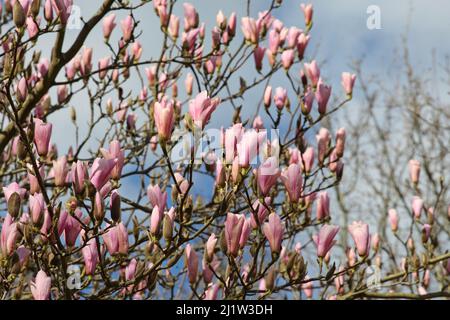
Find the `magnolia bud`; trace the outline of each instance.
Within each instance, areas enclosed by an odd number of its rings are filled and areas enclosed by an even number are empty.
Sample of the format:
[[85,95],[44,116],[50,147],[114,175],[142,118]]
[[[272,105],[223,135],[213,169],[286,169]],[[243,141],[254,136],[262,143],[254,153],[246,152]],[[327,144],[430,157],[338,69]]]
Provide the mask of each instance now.
[[265,278],[266,288],[267,290],[271,291],[274,287],[274,285],[276,277],[276,272],[274,267],[271,267],[268,272]]
[[173,232],[173,224],[169,216],[167,215],[165,215],[163,221],[163,235],[166,241],[168,241],[168,242],[172,240]]
[[26,19],[25,13],[23,8],[19,1],[16,1],[13,8],[13,20],[17,28],[20,28],[24,26]]
[[121,217],[121,198],[117,191],[113,191],[111,195],[110,212],[111,210],[111,219],[115,222],[116,222],[120,221]]
[[40,0],[33,0],[30,9],[33,16],[34,17],[35,17],[39,14],[41,2]]
[[21,205],[21,199],[18,193],[15,192],[11,194],[8,201],[8,213],[12,216],[10,217],[16,218],[19,216]]

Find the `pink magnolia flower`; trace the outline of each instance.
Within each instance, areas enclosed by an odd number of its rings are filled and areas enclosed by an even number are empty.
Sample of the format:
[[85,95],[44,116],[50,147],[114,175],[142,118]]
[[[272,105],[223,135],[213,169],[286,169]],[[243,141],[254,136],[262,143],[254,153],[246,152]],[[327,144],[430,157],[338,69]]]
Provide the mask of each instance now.
[[80,222],[82,218],[82,212],[78,209],[76,209],[74,213],[75,217],[71,216],[73,215],[68,215],[65,222],[64,227],[65,241],[67,246],[72,247],[74,246],[78,236],[81,230],[81,226]]
[[258,130],[262,130],[266,127],[264,127],[264,123],[261,117],[258,115],[254,120],[252,125],[253,129]]
[[262,226],[262,225],[269,213],[269,210],[266,208],[269,207],[271,203],[271,198],[267,196],[264,200],[265,204],[264,206],[259,200],[255,200],[255,201],[252,206],[252,208],[255,213],[253,213],[250,217],[250,222],[253,229],[257,229],[258,225]]
[[119,246],[118,244],[118,250],[120,254],[127,254],[128,252],[129,246],[128,235],[128,231],[122,222],[120,222],[117,227],[117,234]]
[[369,225],[360,221],[356,221],[349,225],[348,230],[354,241],[358,252],[359,256],[364,257],[368,255],[370,249],[371,237],[369,231]]
[[45,208],[45,204],[43,195],[40,193],[35,193],[34,195],[30,195],[29,199],[31,219],[34,224],[39,224],[41,220]]
[[153,208],[150,220],[150,232],[155,236],[157,236],[159,233],[160,225],[162,221],[163,215],[160,214],[160,210],[158,206],[154,206],[154,208]]
[[258,146],[260,146],[262,142],[265,137],[265,132],[258,132],[255,130],[248,130],[243,134],[241,139],[237,143],[236,147],[237,153],[239,160],[239,165],[244,168],[248,168],[253,162],[253,159],[257,156],[258,152]]
[[274,98],[274,102],[276,106],[279,110],[283,109],[287,102],[287,91],[286,89],[281,87],[277,87],[275,90]]
[[110,64],[110,57],[108,56],[99,60],[98,65],[99,70],[100,70],[99,74],[99,78],[102,79],[104,79],[107,74],[108,68]]
[[71,175],[71,179],[72,183],[75,193],[80,194],[84,191],[84,184],[87,177],[87,166],[85,162],[81,161],[77,161],[72,164]]
[[199,23],[199,17],[197,12],[195,8],[192,4],[188,3],[184,3],[183,5],[184,11],[184,27],[185,31],[187,31],[194,28],[198,28],[197,27]]
[[220,102],[220,98],[212,98],[208,97],[207,91],[203,91],[197,95],[194,99],[189,101],[189,113],[195,125],[201,129],[203,129],[208,122],[212,114]]
[[30,282],[30,286],[33,297],[36,300],[48,300],[50,296],[51,282],[51,277],[47,276],[47,274],[42,270],[40,270],[37,274],[35,280]]
[[229,17],[228,19],[228,23],[227,32],[228,33],[230,37],[234,37],[236,32],[237,18],[236,13],[234,12],[232,12]]
[[218,240],[218,239],[214,233],[212,233],[210,237],[208,239],[205,245],[204,255],[206,263],[207,262],[211,262],[213,258],[214,254],[215,247]]
[[13,182],[8,185],[9,186],[3,187],[3,191],[6,201],[7,202],[8,202],[10,197],[13,193],[17,193],[23,201],[27,191],[25,188],[21,188],[17,182]]
[[47,21],[50,22],[53,20],[53,13],[52,4],[52,0],[46,0],[44,6],[44,16]]
[[95,238],[91,238],[82,249],[82,253],[85,264],[85,274],[88,275],[94,275],[95,271],[98,261],[98,253],[97,246]]
[[38,16],[37,20],[39,21],[35,21],[33,17],[29,16],[26,20],[26,25],[29,38],[33,38],[38,34],[39,30],[38,24],[40,19]]
[[43,157],[47,155],[49,148],[50,141],[52,130],[52,124],[50,123],[45,123],[41,120],[37,118],[34,118],[34,142],[36,146],[38,154]]
[[196,282],[198,270],[198,258],[197,254],[190,244],[187,244],[187,245],[185,249],[185,263],[187,267],[188,273],[189,282],[192,284]]
[[417,184],[419,181],[421,165],[419,161],[413,159],[409,161],[409,172],[411,181],[413,184]]
[[284,51],[283,52],[281,55],[281,61],[284,69],[287,70],[291,67],[294,61],[294,51],[293,49],[289,49]]
[[245,219],[243,225],[241,235],[239,241],[239,246],[242,250],[244,248],[250,235],[252,229],[251,228],[251,224],[250,219]]
[[303,11],[305,19],[305,25],[310,26],[312,22],[313,10],[313,6],[312,4],[308,4],[306,5],[302,3],[300,6],[302,11]]
[[261,71],[262,67],[262,63],[266,49],[263,47],[257,46],[254,50],[253,55],[254,53],[254,57],[255,65],[257,71]]
[[28,93],[27,81],[25,77],[22,77],[19,81],[16,87],[16,91],[17,99],[21,102],[25,101],[26,98]]
[[329,197],[327,191],[323,191],[318,194],[318,195],[316,215],[318,220],[323,220],[329,217],[330,213],[330,202]]
[[103,34],[105,39],[109,39],[110,36],[116,25],[115,21],[116,15],[113,13],[104,18],[103,21],[103,27],[102,25],[103,30]]
[[19,231],[17,227],[17,223],[13,221],[13,218],[7,213],[4,220],[1,230],[0,241],[2,254],[5,256],[8,256],[14,253],[15,248],[18,236],[19,236]]
[[185,84],[186,92],[189,96],[192,95],[193,85],[194,79],[194,75],[193,77],[192,73],[188,73],[186,76],[185,80]]
[[303,180],[302,177],[300,165],[296,164],[290,164],[289,167],[284,170],[281,174],[281,179],[288,193],[289,198],[290,202],[297,203],[300,198],[301,194]]
[[422,210],[423,210],[423,205],[424,205],[423,201],[420,197],[416,196],[414,196],[412,202],[412,210],[415,218],[418,219],[420,218]]
[[342,157],[344,153],[345,145],[346,133],[345,128],[341,128],[337,131],[336,136],[336,147],[335,145],[336,154],[338,157]]
[[422,228],[422,239],[423,243],[426,243],[428,240],[431,234],[431,230],[432,228],[430,224],[424,224]]
[[52,0],[53,8],[57,14],[58,18],[59,17],[62,24],[66,24],[70,16],[72,8],[72,5],[73,1],[71,0]]
[[265,89],[264,93],[264,97],[263,98],[264,104],[266,108],[269,108],[271,104],[272,94],[272,88],[271,86],[267,86]]
[[303,33],[301,33],[298,38],[297,43],[297,47],[298,57],[301,61],[303,59],[305,50],[308,44],[310,39],[310,35],[306,35]]
[[314,163],[314,150],[312,147],[308,147],[302,155],[302,161],[300,162],[302,166],[302,168],[306,173],[310,173]]
[[67,157],[65,156],[61,156],[57,161],[53,161],[53,169],[55,185],[58,187],[62,187],[65,186],[66,179],[68,171],[69,171],[67,165]]
[[389,222],[391,226],[392,231],[396,232],[398,229],[399,218],[396,210],[394,209],[389,209],[388,212],[388,216]]
[[163,192],[160,188],[159,185],[149,185],[147,189],[147,195],[149,200],[153,207],[158,207],[160,215],[162,215],[163,214],[166,207],[167,197],[167,192]]
[[114,167],[111,172],[111,178],[115,180],[119,180],[121,176],[123,165],[124,167],[124,151],[120,146],[120,142],[117,140],[112,140],[109,145],[109,149],[107,149],[101,148],[100,151],[105,159],[109,160],[110,159],[114,160],[115,158],[117,161]]
[[179,34],[179,27],[180,23],[179,18],[175,15],[172,14],[170,17],[169,22],[168,30],[170,35],[174,40],[178,38]]
[[169,99],[168,97],[164,96],[161,101],[157,101],[154,105],[154,114],[155,122],[158,132],[160,138],[164,141],[169,140],[172,133],[175,118],[174,111],[174,107],[173,100]]
[[317,247],[317,256],[321,258],[324,258],[337,241],[334,239],[336,235],[339,231],[339,227],[338,226],[330,225],[326,224],[328,225],[323,225],[318,234],[312,237]]
[[110,159],[96,158],[92,165],[90,174],[89,178],[91,182],[97,190],[100,190],[108,181],[111,175],[111,173],[117,163],[117,159]]
[[248,17],[243,17],[241,20],[241,27],[245,40],[251,43],[256,44],[258,41],[259,35],[259,31],[256,20],[255,19]]
[[269,215],[269,221],[264,224],[263,229],[264,234],[268,241],[271,249],[272,253],[279,253],[281,249],[281,245],[284,229],[280,217],[274,212]]
[[317,84],[317,87],[315,95],[316,100],[318,104],[318,110],[321,115],[325,114],[326,113],[328,101],[330,97],[332,88],[329,86],[324,84],[321,78],[320,78]]
[[356,78],[356,76],[355,74],[351,74],[348,72],[343,72],[342,74],[342,78],[341,83],[344,89],[344,90],[348,96],[351,96]]
[[123,41],[126,42],[130,41],[131,39],[134,26],[134,22],[132,16],[130,15],[129,14],[126,18],[121,21],[121,27],[123,34]]
[[278,160],[273,156],[271,156],[262,164],[260,166],[256,171],[256,177],[259,191],[262,196],[266,196],[270,191],[270,190],[277,182],[278,178],[280,175],[280,170],[278,166]]
[[305,276],[305,277],[304,281],[308,281],[301,285],[301,287],[307,299],[311,299],[313,295],[313,281],[310,280],[309,276]]
[[103,233],[102,237],[105,245],[110,255],[114,255],[118,252],[119,248],[118,230],[118,226],[112,226],[112,227],[108,224],[107,223],[106,228],[107,231]]
[[319,165],[323,165],[324,164],[324,160],[327,154],[331,136],[327,128],[321,128],[316,136],[318,151],[318,159]]
[[314,100],[315,95],[313,91],[309,88],[308,88],[304,95],[302,102],[302,110],[303,114],[307,115],[308,114],[311,112]]
[[308,77],[311,81],[314,87],[316,87],[319,81],[320,77],[320,70],[315,59],[310,63],[304,63],[304,66],[305,72]]
[[227,243],[228,253],[233,256],[236,257],[238,253],[241,236],[243,227],[246,220],[244,214],[234,214],[229,212],[226,219],[225,224],[225,238]]

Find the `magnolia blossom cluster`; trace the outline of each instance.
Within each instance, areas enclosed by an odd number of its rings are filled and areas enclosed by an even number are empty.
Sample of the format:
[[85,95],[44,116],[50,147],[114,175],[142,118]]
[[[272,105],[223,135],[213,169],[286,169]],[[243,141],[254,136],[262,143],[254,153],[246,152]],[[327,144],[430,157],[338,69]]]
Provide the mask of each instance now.
[[[217,12],[215,25],[208,29],[194,4],[162,0],[151,1],[163,38],[161,57],[152,58],[143,50],[140,23],[134,13],[142,7],[108,0],[84,26],[75,42],[66,50],[62,43],[73,4],[70,0],[11,0],[4,3],[2,14],[14,27],[2,40],[4,73],[1,93],[8,120],[2,140],[2,211],[0,267],[7,280],[0,288],[4,297],[44,299],[125,298],[141,299],[157,297],[172,298],[176,290],[181,296],[202,299],[265,297],[287,290],[313,298],[316,286],[328,287],[334,280],[336,292],[322,296],[330,299],[345,298],[353,292],[352,281],[363,283],[364,272],[358,275],[359,268],[374,258],[381,269],[382,237],[366,222],[357,220],[342,226],[336,212],[331,190],[343,180],[347,132],[345,128],[332,129],[322,121],[352,99],[356,76],[348,72],[341,74],[341,89],[334,89],[324,81],[319,62],[308,55],[313,19],[313,5],[301,4],[297,9],[299,17],[303,14],[304,27],[288,26],[276,16],[282,1],[277,1],[255,17]],[[411,211],[422,231],[422,244],[431,244],[433,226],[433,207],[426,204],[418,192],[420,164],[416,159],[409,162],[410,181],[417,194],[412,198]],[[75,145],[60,146],[53,143],[58,132],[52,115],[62,109],[70,109],[70,119],[76,130]],[[97,58],[97,48],[83,46],[86,35],[98,24],[110,55]],[[40,35],[58,32],[51,58],[41,57],[36,48]],[[185,161],[174,161],[175,153],[181,143],[177,131],[193,137]],[[78,119],[90,107],[88,136],[80,138]],[[70,100],[83,91],[90,98],[81,114]],[[81,266],[79,287],[70,286],[69,266]],[[389,209],[388,219],[395,237],[400,230],[396,209]],[[206,130],[219,120],[217,141],[212,141]],[[230,84],[237,74],[241,82],[238,92]],[[241,112],[242,107],[259,111],[249,117]],[[126,89],[129,82],[138,79],[138,90]],[[339,240],[342,232],[350,234],[351,244]],[[248,77],[240,70],[244,65],[255,72]],[[23,51],[34,49],[35,54],[30,62]],[[270,78],[276,72],[285,76],[284,82]],[[93,134],[101,122],[103,133],[98,137]],[[179,5],[183,16],[175,15],[174,7]],[[414,241],[411,237],[406,246],[413,251]],[[268,138],[268,130],[274,130],[279,134]],[[251,98],[258,95],[262,109]],[[450,273],[450,260],[446,260],[446,272]],[[198,152],[203,162],[195,162]]]

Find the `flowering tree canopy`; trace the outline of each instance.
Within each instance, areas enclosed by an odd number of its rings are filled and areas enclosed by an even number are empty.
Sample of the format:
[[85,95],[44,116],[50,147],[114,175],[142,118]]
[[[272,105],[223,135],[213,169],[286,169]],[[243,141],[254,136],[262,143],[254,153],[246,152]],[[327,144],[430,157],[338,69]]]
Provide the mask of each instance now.
[[[394,203],[381,209],[377,224],[367,220],[364,211],[353,221],[346,220],[345,199],[338,189],[346,175],[355,176],[353,164],[344,174],[344,164],[363,155],[355,152],[346,127],[332,129],[333,118],[343,109],[354,107],[351,101],[357,76],[350,72],[328,75],[307,47],[313,32],[313,7],[309,4],[295,4],[299,25],[288,26],[276,15],[283,1],[273,0],[260,12],[249,5],[244,14],[217,12],[214,23],[207,25],[194,5],[173,0],[106,0],[95,2],[95,11],[88,15],[71,0],[7,0],[2,4],[0,109],[2,128],[0,134],[1,230],[0,291],[4,299],[261,299],[286,297],[293,299],[417,298],[448,297],[450,262],[448,243],[450,206],[443,204],[448,196],[448,182],[442,180],[429,195],[420,190],[424,174],[430,177],[429,164],[414,158],[394,164],[410,170],[406,188],[391,187],[400,195],[409,217],[403,218]],[[144,19],[151,16],[157,19],[151,30],[143,26]],[[338,79],[343,86],[331,86],[327,79]],[[156,55],[147,53],[145,44],[155,48]],[[398,240],[403,246],[396,251],[391,245]],[[94,46],[88,46],[87,38],[94,38]]]

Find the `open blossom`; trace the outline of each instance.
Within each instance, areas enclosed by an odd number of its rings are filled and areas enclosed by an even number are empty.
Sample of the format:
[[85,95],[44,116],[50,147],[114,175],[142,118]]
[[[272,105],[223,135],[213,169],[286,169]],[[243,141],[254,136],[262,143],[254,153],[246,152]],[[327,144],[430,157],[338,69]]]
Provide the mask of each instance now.
[[304,63],[304,66],[305,72],[308,77],[312,83],[314,87],[317,86],[318,83],[320,78],[320,70],[315,60],[314,60],[310,63]]
[[112,140],[109,145],[109,149],[107,149],[101,148],[100,151],[105,159],[109,160],[107,159],[117,160],[117,161],[114,167],[111,172],[111,178],[115,180],[119,180],[121,176],[122,169],[124,165],[124,151],[125,150],[121,149],[120,144],[118,140]]
[[48,300],[50,296],[51,282],[51,277],[47,276],[47,274],[42,270],[40,270],[37,274],[36,278],[34,279],[35,280],[30,282],[30,286],[33,297],[36,300]]
[[189,113],[195,125],[201,129],[203,129],[210,119],[211,116],[220,102],[220,98],[209,98],[207,91],[203,91],[197,95],[194,99],[189,101]]
[[356,222],[355,220],[348,228],[350,234],[355,242],[358,253],[361,257],[364,257],[368,255],[371,241],[370,242],[371,236],[370,238],[369,228],[368,224],[364,223],[360,221]]
[[302,179],[301,170],[300,165],[296,164],[290,164],[289,167],[284,170],[281,174],[281,179],[288,193],[290,201],[296,203],[299,199],[301,195],[302,185],[303,180]]
[[339,227],[332,225],[323,225],[318,234],[313,237],[313,239],[317,247],[317,256],[321,258],[324,258],[337,241],[334,239],[339,230]]
[[93,163],[91,169],[89,178],[91,182],[97,190],[100,190],[108,181],[111,175],[111,173],[117,163],[117,159],[110,159],[96,158]]
[[276,183],[280,174],[280,170],[278,166],[278,162],[276,158],[272,156],[267,159],[256,171],[256,177],[259,191],[262,196],[267,196],[270,190]]
[[14,250],[16,246],[17,239],[19,235],[19,231],[17,227],[17,223],[13,222],[13,218],[8,214],[6,214],[4,221],[1,228],[1,234],[0,238],[1,250],[3,256],[8,256],[14,253]]
[[272,253],[279,253],[281,249],[281,245],[283,234],[284,229],[280,217],[275,213],[271,213],[269,216],[269,221],[265,223],[263,227],[263,231],[265,236],[269,242]]
[[259,28],[258,28],[256,20],[252,18],[248,17],[243,17],[241,20],[241,26],[244,37],[246,41],[256,44],[258,42],[259,34]]
[[57,14],[58,18],[59,17],[62,24],[66,24],[70,16],[72,8],[73,0],[52,0],[53,8]]
[[10,197],[13,193],[17,193],[20,197],[23,200],[27,192],[25,188],[21,188],[17,182],[12,182],[12,183],[5,187],[3,187],[3,192],[6,199],[6,202],[8,202]]

